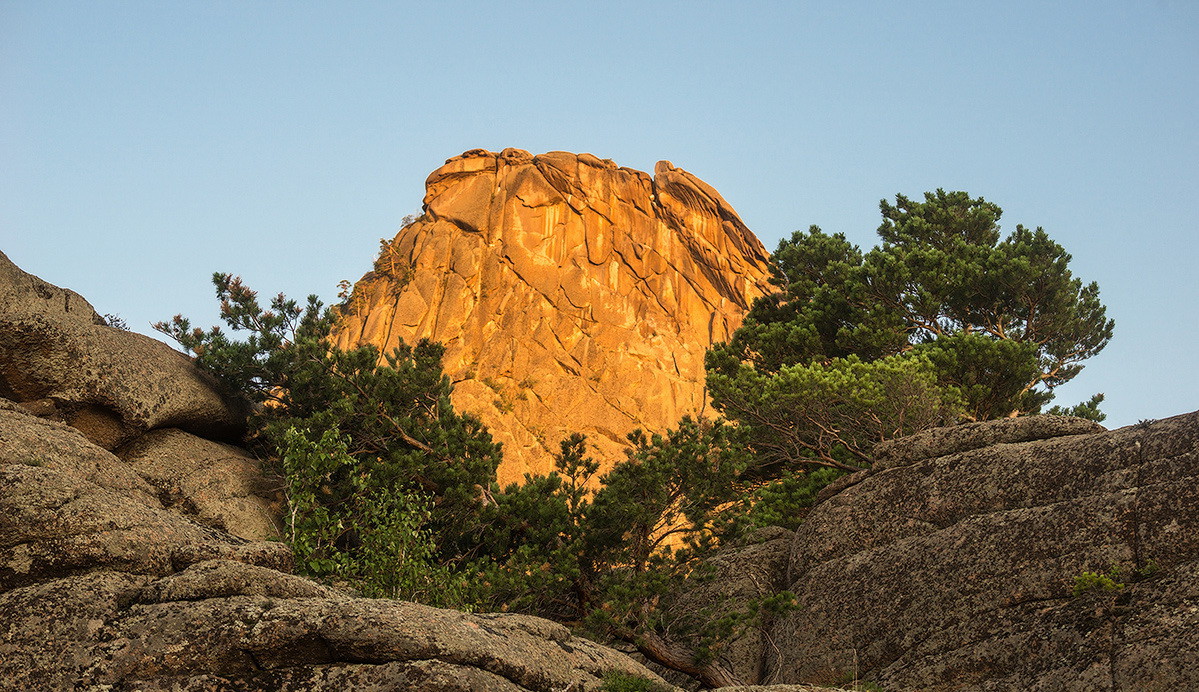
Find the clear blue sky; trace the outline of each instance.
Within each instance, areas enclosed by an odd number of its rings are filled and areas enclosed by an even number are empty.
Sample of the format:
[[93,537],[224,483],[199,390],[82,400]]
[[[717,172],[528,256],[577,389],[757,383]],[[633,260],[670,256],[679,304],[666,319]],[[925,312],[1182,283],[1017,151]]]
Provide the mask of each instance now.
[[425,176],[447,158],[470,148],[586,151],[644,171],[665,158],[707,180],[729,200],[769,249],[793,230],[817,224],[867,247],[874,245],[880,198],[940,188],[968,190],[1004,207],[1004,228],[1041,225],[1073,254],[1075,274],[1098,284],[1117,326],[1113,343],[1058,397],[1066,405],[1103,390],[1111,427],[1199,409],[1199,261],[1195,206],[1199,198],[1199,4],[1189,0],[1106,2],[544,2],[0,2],[0,248],[26,270],[84,294],[101,312],[117,313],[145,334],[151,322],[181,312],[206,325],[217,321],[209,275],[216,270],[238,273],[261,292],[335,297],[337,280],[359,278],[404,215],[419,211]]

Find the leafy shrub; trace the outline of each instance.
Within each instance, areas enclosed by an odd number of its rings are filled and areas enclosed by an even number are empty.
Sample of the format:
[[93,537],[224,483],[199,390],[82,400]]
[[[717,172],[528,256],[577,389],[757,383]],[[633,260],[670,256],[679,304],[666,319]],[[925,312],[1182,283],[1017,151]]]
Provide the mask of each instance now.
[[[326,430],[315,443],[293,427],[284,432],[281,452],[288,505],[286,519],[287,536],[300,571],[311,576],[348,582],[368,596],[411,600],[444,607],[461,607],[470,603],[466,595],[467,582],[436,562],[438,546],[429,528],[431,498],[377,481],[371,468],[363,465],[347,453],[346,439],[334,430]],[[333,486],[347,487],[333,501]]]
[[1154,560],[1150,559],[1125,577],[1123,568],[1119,565],[1114,565],[1106,572],[1097,572],[1085,571],[1073,578],[1072,596],[1077,596],[1091,592],[1113,592],[1123,590],[1127,584],[1119,580],[1124,579],[1128,582],[1138,582],[1149,578],[1160,570],[1158,563]]
[[1125,584],[1118,581],[1120,574],[1119,566],[1114,566],[1108,573],[1085,571],[1074,577],[1072,596],[1078,596],[1090,592],[1103,592],[1118,591],[1124,588]]

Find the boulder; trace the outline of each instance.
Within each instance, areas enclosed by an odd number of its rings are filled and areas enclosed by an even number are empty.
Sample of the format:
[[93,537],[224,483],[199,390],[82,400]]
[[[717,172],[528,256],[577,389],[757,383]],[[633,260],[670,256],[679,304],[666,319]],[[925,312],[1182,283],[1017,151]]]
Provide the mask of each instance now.
[[39,418],[15,403],[0,400],[0,681],[3,689],[276,690],[333,690],[364,689],[549,691],[599,689],[605,672],[618,671],[662,681],[627,656],[573,635],[556,623],[521,615],[473,615],[396,601],[353,598],[290,573],[292,552],[282,543],[249,540],[229,533],[230,517],[221,502],[254,485],[247,456],[237,450],[169,430],[155,432],[122,448],[128,462],[93,444],[71,426]]
[[661,682],[655,675],[618,652],[572,635],[561,625],[522,615],[474,615],[395,601],[349,598],[292,575],[227,559],[202,562],[160,580],[108,570],[40,582],[0,594],[0,673],[7,689],[271,690],[486,690],[509,691],[598,690],[604,673],[615,670]]
[[[893,442],[879,467],[853,476],[854,481],[813,508],[792,544],[788,580],[801,608],[776,623],[771,635],[779,650],[770,654],[770,671],[783,681],[836,682],[851,674],[893,690],[1051,689],[1122,690],[1199,688],[1199,499],[1199,413],[1107,432],[1081,422],[1039,417],[985,423]],[[1114,575],[1122,588],[1073,594],[1076,577],[1087,571]]]
[[272,489],[264,478],[259,461],[238,447],[204,439],[178,429],[162,429],[151,431],[120,448],[117,453],[127,464],[153,487],[164,504],[193,517],[201,523],[250,540],[278,539],[282,535],[279,521],[282,499],[276,487]]
[[710,344],[729,339],[754,299],[772,291],[766,251],[725,200],[710,186],[668,162],[659,162],[653,176],[586,154],[552,152],[536,156],[516,148],[497,153],[477,149],[449,160],[427,179],[423,215],[385,244],[373,270],[356,283],[351,298],[341,308],[335,338],[342,349],[370,343],[385,351],[426,337],[447,345],[442,367],[454,383],[453,403],[457,409],[477,415],[505,449],[498,475],[501,484],[521,481],[526,473],[550,472],[561,440],[576,432],[586,433],[602,471],[625,456],[627,434],[637,428],[658,433],[675,426],[683,415],[699,416],[706,410],[703,359]]
[[[383,684],[391,689],[429,689],[434,681],[451,690],[528,690],[597,689],[601,673],[610,670],[653,676],[626,657],[587,640],[574,637],[561,625],[522,615],[470,614],[396,601],[342,598],[309,594],[235,595],[227,586],[236,582],[223,578],[211,592],[207,580],[192,580],[203,587],[181,591],[182,600],[161,601],[154,584],[144,587],[133,604],[106,625],[83,680],[89,684],[126,684],[149,690],[204,684],[237,689],[369,689]],[[189,578],[188,571],[215,569],[201,563],[174,577],[176,581]]]
[[40,415],[67,422],[103,448],[112,450],[144,431],[156,428],[176,427],[213,439],[232,439],[243,431],[245,411],[218,394],[211,379],[200,373],[186,356],[149,337],[106,325],[88,302],[72,291],[56,287],[16,267],[4,254],[0,252],[0,396],[18,402]]
[[197,523],[162,506],[154,489],[120,459],[86,440],[79,431],[64,424],[43,420],[8,402],[0,401],[0,500],[0,592],[42,581],[106,568],[136,575],[163,576],[194,562],[217,557],[234,557],[256,564],[287,568],[291,563],[291,553],[283,544],[248,541]]

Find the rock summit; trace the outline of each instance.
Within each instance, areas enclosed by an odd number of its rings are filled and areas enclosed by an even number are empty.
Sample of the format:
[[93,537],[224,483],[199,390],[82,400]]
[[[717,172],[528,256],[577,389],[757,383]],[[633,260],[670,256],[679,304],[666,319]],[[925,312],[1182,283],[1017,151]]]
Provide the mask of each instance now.
[[500,482],[519,481],[526,472],[549,472],[559,441],[575,432],[585,433],[604,467],[622,458],[627,434],[638,427],[655,433],[675,426],[682,415],[701,415],[706,405],[703,360],[707,347],[732,335],[754,299],[771,291],[767,252],[726,201],[708,184],[663,160],[651,175],[587,154],[552,152],[535,156],[516,148],[497,153],[476,149],[450,159],[428,177],[422,215],[385,244],[373,270],[362,277],[342,311],[336,343],[344,348],[370,343],[385,349],[426,338],[446,344],[444,368],[455,384],[454,406],[479,417],[506,449]]

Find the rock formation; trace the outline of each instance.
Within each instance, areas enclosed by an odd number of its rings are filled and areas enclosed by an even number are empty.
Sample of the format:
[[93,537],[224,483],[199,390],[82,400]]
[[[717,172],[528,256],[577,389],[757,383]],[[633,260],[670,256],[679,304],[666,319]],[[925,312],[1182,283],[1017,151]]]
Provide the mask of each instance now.
[[21,270],[0,252],[0,397],[23,403],[26,408],[67,423],[82,431],[91,440],[109,451],[150,428],[178,428],[217,439],[233,438],[243,430],[245,413],[214,392],[210,382],[181,354],[155,339],[107,326],[91,305],[73,291],[61,289]]
[[84,299],[21,271],[0,254],[0,468],[0,690],[353,690],[357,689],[541,691],[598,689],[605,671],[657,677],[622,654],[573,635],[563,626],[524,615],[468,614],[400,602],[355,598],[291,574],[292,552],[278,537],[277,509],[254,460],[239,449],[202,436],[226,436],[241,420],[184,357],[146,337],[103,326]]
[[[891,690],[964,690],[1003,689],[1106,690],[1199,689],[1199,412],[1109,432],[1087,421],[1049,417],[1004,420],[934,430],[883,444],[874,469],[843,478],[808,515],[792,543],[786,585],[799,597],[800,608],[773,626],[770,636],[777,648],[764,648],[766,680],[836,682],[853,675]],[[1114,574],[1120,589],[1092,588],[1074,596],[1075,578],[1085,572]]]
[[536,156],[511,148],[498,154],[477,149],[451,159],[427,179],[423,215],[386,244],[373,270],[356,284],[339,323],[338,344],[343,348],[370,343],[389,350],[401,339],[410,343],[425,337],[447,345],[444,369],[455,383],[454,402],[458,409],[477,414],[506,449],[499,481],[519,481],[525,472],[552,470],[550,459],[560,440],[575,432],[586,433],[602,464],[622,459],[627,434],[637,427],[655,432],[674,426],[682,415],[704,411],[703,356],[710,343],[730,337],[753,299],[769,291],[767,253],[731,208],[712,187],[667,162],[658,162],[654,177],[588,155],[553,152]]

